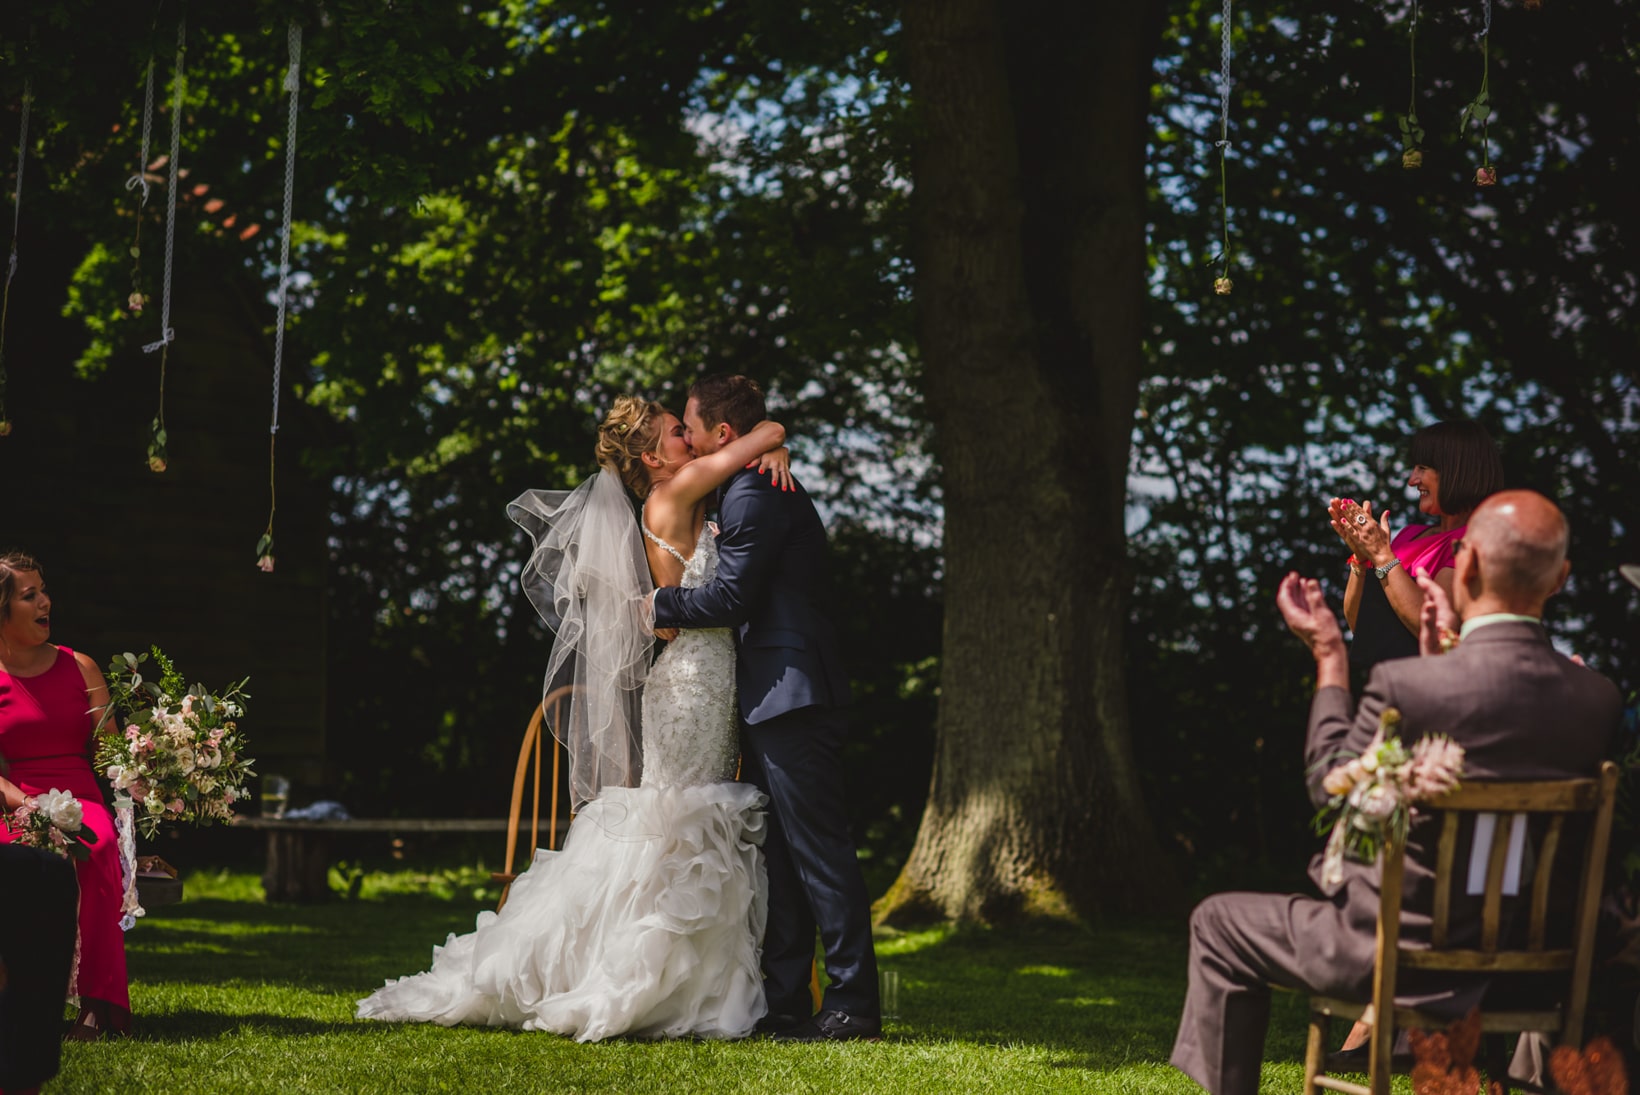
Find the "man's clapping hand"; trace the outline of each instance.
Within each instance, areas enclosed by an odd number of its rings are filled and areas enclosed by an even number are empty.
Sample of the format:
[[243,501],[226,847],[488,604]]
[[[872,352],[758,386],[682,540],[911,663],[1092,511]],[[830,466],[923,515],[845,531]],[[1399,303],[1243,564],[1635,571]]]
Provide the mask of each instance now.
[[1320,654],[1323,650],[1332,648],[1343,649],[1344,639],[1336,618],[1323,596],[1316,580],[1303,578],[1295,572],[1290,572],[1282,581],[1278,590],[1277,605],[1290,630],[1307,644],[1313,653]]
[[1420,611],[1419,646],[1420,654],[1424,656],[1444,654],[1457,639],[1458,619],[1445,590],[1431,578],[1423,567],[1418,567],[1413,577],[1425,596]]

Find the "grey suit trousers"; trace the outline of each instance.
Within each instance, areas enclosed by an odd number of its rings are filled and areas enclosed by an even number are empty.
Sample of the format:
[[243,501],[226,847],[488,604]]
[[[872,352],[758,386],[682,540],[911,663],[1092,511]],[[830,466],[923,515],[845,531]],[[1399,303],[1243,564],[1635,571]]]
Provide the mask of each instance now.
[[1206,898],[1191,915],[1188,993],[1170,1062],[1214,1095],[1257,1095],[1269,1016],[1271,983],[1302,991],[1363,1000],[1369,998],[1373,963],[1371,944],[1363,954],[1359,934],[1339,932],[1340,921],[1348,918],[1347,900],[1287,894],[1225,893]]

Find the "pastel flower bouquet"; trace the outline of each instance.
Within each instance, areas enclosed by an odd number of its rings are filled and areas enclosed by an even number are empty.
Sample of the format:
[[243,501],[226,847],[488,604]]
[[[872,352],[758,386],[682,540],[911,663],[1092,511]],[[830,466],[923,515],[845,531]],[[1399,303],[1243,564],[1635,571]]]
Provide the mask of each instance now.
[[1370,864],[1385,843],[1404,844],[1416,804],[1438,798],[1459,785],[1465,750],[1445,735],[1426,735],[1408,749],[1397,736],[1402,715],[1390,706],[1381,715],[1379,728],[1365,750],[1359,755],[1328,770],[1321,784],[1331,798],[1315,817],[1316,833],[1332,827],[1323,862],[1323,885],[1333,886],[1342,881],[1342,863],[1346,854]]
[[77,798],[70,792],[52,789],[43,794],[30,797],[8,814],[0,810],[0,821],[13,835],[15,844],[54,852],[65,857],[83,861],[89,857],[89,846],[97,841],[96,833],[83,825],[83,809]]
[[216,695],[197,684],[188,686],[171,661],[156,647],[151,649],[158,680],[146,678],[141,670],[149,655],[124,654],[110,663],[108,677],[112,709],[120,713],[125,729],[106,728],[99,733],[95,762],[116,791],[116,810],[129,798],[137,827],[150,839],[165,822],[204,824],[232,819],[234,803],[245,797],[253,761],[243,753],[247,743],[236,722],[245,715],[245,679]]

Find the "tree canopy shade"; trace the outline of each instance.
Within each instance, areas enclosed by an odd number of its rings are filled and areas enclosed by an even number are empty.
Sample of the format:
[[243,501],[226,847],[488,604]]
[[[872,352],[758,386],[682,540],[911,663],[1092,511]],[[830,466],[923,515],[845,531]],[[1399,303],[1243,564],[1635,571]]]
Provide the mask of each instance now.
[[[1475,415],[1500,439],[1512,482],[1545,490],[1566,508],[1574,529],[1574,579],[1551,621],[1560,640],[1632,687],[1638,607],[1614,566],[1634,560],[1640,427],[1635,324],[1637,18],[1634,0],[1495,5],[1490,42],[1492,189],[1471,184],[1478,149],[1456,120],[1480,83],[1479,12],[1424,4],[1418,41],[1425,166],[1402,170],[1397,117],[1409,99],[1407,5],[1335,0],[1236,6],[1229,189],[1235,293],[1216,298],[1218,4],[940,3],[656,3],[258,2],[191,7],[178,258],[182,275],[231,288],[265,329],[281,187],[285,23],[306,29],[287,389],[317,420],[304,463],[329,493],[331,791],[362,809],[492,812],[538,677],[545,637],[511,592],[519,555],[501,507],[521,488],[570,485],[589,470],[593,422],[613,392],[638,388],[674,402],[699,371],[744,371],[766,382],[833,517],[857,690],[859,819],[885,873],[906,863],[883,913],[988,919],[1154,908],[1174,895],[1165,864],[1181,863],[1198,884],[1294,867],[1309,844],[1294,743],[1307,699],[1304,659],[1269,606],[1284,570],[1340,577],[1342,556],[1321,515],[1328,494],[1370,497],[1406,518],[1395,481],[1410,430],[1442,416]],[[181,8],[44,0],[0,10],[0,136],[11,141],[25,78],[36,94],[21,222],[22,278],[58,278],[81,344],[14,366],[128,381],[158,320],[125,309],[138,215],[152,293],[158,213],[121,188],[135,168],[144,66],[158,56],[157,135],[170,125],[164,83]],[[128,424],[139,461],[147,407]]]

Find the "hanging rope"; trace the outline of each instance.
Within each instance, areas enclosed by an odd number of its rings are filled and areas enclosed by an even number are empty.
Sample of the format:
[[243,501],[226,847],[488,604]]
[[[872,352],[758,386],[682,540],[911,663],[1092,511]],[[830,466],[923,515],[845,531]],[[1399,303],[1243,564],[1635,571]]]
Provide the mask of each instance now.
[[1219,259],[1223,261],[1220,276],[1215,279],[1214,288],[1217,295],[1229,295],[1234,287],[1229,275],[1231,260],[1227,180],[1228,128],[1230,96],[1233,83],[1231,75],[1232,43],[1232,0],[1223,0],[1221,20],[1221,57],[1219,79],[1221,133],[1216,145],[1219,152],[1220,180],[1220,196],[1222,215],[1222,245]]
[[300,82],[301,28],[293,21],[288,28],[289,66],[283,87],[289,94],[282,235],[273,367],[269,465],[270,511],[267,527],[256,548],[257,566],[267,573],[274,569],[273,529],[276,503],[275,458],[281,388],[282,357],[290,279],[290,251]]
[[143,212],[150,193],[150,184],[145,176],[149,160],[153,105],[155,59],[151,57],[147,67],[139,160],[136,173],[125,182],[125,190],[141,189],[141,197],[136,217],[136,226],[130,252],[133,261],[131,269],[132,290],[128,298],[128,308],[134,314],[140,314],[146,302],[141,285],[141,262],[140,239],[144,219]]
[[21,112],[16,185],[14,196],[14,227],[3,294],[0,298],[0,437],[8,436],[11,431],[11,423],[7,414],[5,400],[7,375],[4,355],[6,324],[9,311],[9,291],[18,266],[18,248],[21,194],[26,156],[28,123],[32,99],[31,80],[25,79]]
[[175,333],[170,324],[177,192],[179,187],[180,134],[184,102],[185,82],[184,72],[186,23],[184,19],[178,24],[168,175],[166,235],[162,287],[161,339],[143,346],[144,353],[161,350],[158,410],[151,426],[148,463],[152,472],[163,472],[167,465],[167,434],[164,422],[164,393],[169,344],[174,341]]

